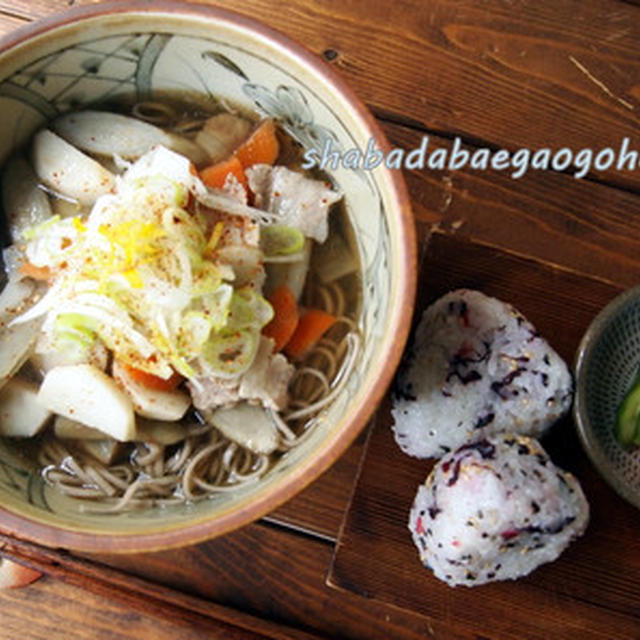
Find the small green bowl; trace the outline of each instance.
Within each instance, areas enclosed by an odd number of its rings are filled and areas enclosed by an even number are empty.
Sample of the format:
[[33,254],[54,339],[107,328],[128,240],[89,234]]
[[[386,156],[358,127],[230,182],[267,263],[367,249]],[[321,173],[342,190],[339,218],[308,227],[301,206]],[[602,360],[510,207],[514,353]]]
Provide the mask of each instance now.
[[575,369],[576,391],[574,406],[574,416],[579,436],[590,459],[604,479],[626,500],[640,509],[640,448],[626,450],[617,442],[613,431],[617,411],[624,397],[632,385],[640,369],[640,285],[619,295],[596,316],[582,339],[578,350]]

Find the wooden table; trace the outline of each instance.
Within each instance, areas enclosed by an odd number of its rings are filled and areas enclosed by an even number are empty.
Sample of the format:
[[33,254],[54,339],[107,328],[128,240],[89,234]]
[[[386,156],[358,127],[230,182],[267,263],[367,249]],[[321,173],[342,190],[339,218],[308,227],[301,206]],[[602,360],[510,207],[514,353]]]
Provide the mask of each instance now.
[[[454,640],[524,638],[640,638],[640,600],[636,591],[629,610],[625,589],[638,584],[607,578],[612,595],[602,608],[593,604],[597,596],[585,587],[565,608],[573,623],[562,619],[565,593],[554,596],[537,632],[535,622],[523,631],[509,624],[511,610],[494,599],[495,623],[483,622],[471,599],[469,616],[458,616],[450,599],[441,610],[420,606],[421,594],[395,594],[384,584],[356,566],[359,535],[375,526],[363,521],[362,491],[350,499],[362,466],[362,482],[369,482],[376,456],[365,448],[366,432],[337,464],[306,491],[263,520],[217,540],[162,555],[92,557],[47,550],[1,537],[4,553],[45,571],[46,577],[25,588],[0,592],[0,638],[31,638],[293,638],[410,639],[430,637]],[[618,148],[624,136],[640,151],[640,6],[631,0],[407,0],[392,3],[373,0],[295,0],[281,6],[266,0],[220,0],[217,4],[253,16],[303,42],[342,74],[374,112],[393,144],[413,149],[428,134],[432,145],[448,147],[458,135],[469,149]],[[640,280],[640,172],[613,168],[577,180],[569,172],[531,171],[517,180],[504,171],[415,171],[406,173],[424,258],[421,283],[445,263],[452,278],[475,278],[469,265],[480,264],[478,278],[491,289],[536,292],[537,297],[520,296],[546,322],[539,296],[560,289],[565,306],[578,299],[575,326],[568,323],[567,346],[597,309],[620,290]],[[0,0],[0,31],[8,32],[27,22],[91,0]],[[610,506],[622,527],[638,522],[582,459],[575,464],[593,486],[593,496]],[[532,580],[533,592],[541,595],[556,574],[541,572],[542,578]],[[630,530],[629,558],[640,558],[640,549]],[[385,437],[378,424],[369,447],[378,447]],[[495,281],[495,265],[516,279]],[[384,423],[389,409],[383,405],[377,420]]]

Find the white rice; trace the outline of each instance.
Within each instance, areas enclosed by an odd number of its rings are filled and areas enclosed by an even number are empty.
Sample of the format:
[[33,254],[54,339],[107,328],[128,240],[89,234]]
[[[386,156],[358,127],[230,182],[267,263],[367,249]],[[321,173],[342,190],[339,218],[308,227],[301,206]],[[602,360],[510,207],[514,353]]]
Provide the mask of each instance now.
[[472,586],[498,580],[514,579],[529,573],[541,564],[555,560],[573,539],[581,535],[587,526],[589,511],[588,505],[578,482],[572,475],[556,468],[535,439],[515,435],[505,434],[469,443],[441,459],[418,491],[410,514],[409,527],[423,563],[433,570],[434,575],[451,586],[461,585]]
[[538,437],[570,408],[572,396],[572,379],[566,364],[523,316],[510,305],[473,290],[458,290],[443,296],[425,311],[417,329],[409,358],[399,375],[392,410],[395,438],[404,452],[415,457],[438,457],[458,447],[470,439],[507,431]]

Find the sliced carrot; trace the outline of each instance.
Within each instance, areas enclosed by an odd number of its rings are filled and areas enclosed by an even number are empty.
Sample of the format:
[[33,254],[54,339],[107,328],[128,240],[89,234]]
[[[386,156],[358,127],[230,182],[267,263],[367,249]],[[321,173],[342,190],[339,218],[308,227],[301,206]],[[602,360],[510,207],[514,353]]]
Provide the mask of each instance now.
[[297,358],[305,355],[336,322],[336,317],[324,311],[313,309],[309,309],[299,319],[296,329],[284,348],[284,353],[293,358]]
[[160,377],[137,368],[122,362],[119,363],[129,376],[136,382],[150,389],[161,391],[172,391],[179,385],[183,378],[179,373],[175,372],[167,379]]
[[50,268],[46,266],[42,267],[37,266],[29,262],[25,262],[19,267],[19,271],[25,275],[32,278],[36,280],[45,281],[49,280],[52,275]]
[[207,185],[211,187],[220,189],[224,187],[228,174],[233,174],[242,185],[247,185],[247,179],[240,160],[234,156],[203,169],[200,173],[201,180]]
[[278,157],[279,147],[274,121],[270,119],[266,119],[260,123],[247,140],[236,150],[234,155],[240,162],[245,169],[255,164],[273,164]]
[[282,285],[274,290],[272,294],[268,299],[274,311],[274,317],[262,330],[263,335],[273,339],[275,341],[274,352],[279,352],[287,344],[294,332],[298,323],[299,316],[296,299],[291,291],[286,285]]

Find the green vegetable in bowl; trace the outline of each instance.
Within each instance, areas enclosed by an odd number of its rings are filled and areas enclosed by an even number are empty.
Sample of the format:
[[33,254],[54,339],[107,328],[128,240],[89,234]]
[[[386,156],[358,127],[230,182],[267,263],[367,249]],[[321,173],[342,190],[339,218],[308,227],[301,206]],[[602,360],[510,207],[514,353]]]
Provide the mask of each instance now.
[[304,244],[304,236],[300,230],[295,228],[283,225],[275,225],[262,228],[260,240],[261,246],[266,256],[289,255],[302,251]]
[[625,396],[617,413],[614,429],[615,436],[620,444],[625,447],[630,447],[634,445],[640,445],[640,375],[638,375],[635,380],[632,386]]

